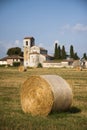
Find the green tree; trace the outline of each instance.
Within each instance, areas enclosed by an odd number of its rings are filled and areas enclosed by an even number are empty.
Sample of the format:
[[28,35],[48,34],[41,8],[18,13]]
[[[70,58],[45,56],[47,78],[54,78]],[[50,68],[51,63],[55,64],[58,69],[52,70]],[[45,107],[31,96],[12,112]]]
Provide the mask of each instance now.
[[85,52],[83,55],[83,57],[86,61],[87,60],[87,56]]
[[63,44],[61,52],[61,57],[62,59],[66,59],[66,55],[65,46]]
[[58,47],[58,51],[57,49],[58,53],[58,59],[61,59],[61,49],[59,45]]
[[78,57],[77,53],[74,54],[74,59],[77,60],[79,59],[79,55]]
[[21,51],[20,56],[23,57],[23,51]]
[[70,58],[74,58],[74,50],[72,44],[70,47]]
[[7,55],[11,56],[12,55],[21,55],[22,53],[21,48],[17,47],[13,47],[15,48],[9,48],[7,51]]
[[54,59],[58,59],[58,52],[57,47],[57,43],[55,43],[55,47],[54,54]]

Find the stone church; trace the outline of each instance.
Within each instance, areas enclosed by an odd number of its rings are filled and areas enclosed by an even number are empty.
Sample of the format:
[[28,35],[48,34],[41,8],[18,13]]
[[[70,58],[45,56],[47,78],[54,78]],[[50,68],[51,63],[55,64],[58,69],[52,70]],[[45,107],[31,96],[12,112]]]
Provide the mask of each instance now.
[[39,63],[43,64],[43,62],[44,62],[51,59],[52,57],[48,55],[48,51],[45,49],[41,47],[39,47],[35,45],[35,41],[34,37],[25,37],[23,41],[23,46],[24,44],[23,48],[24,46],[24,66],[27,67],[37,67]]

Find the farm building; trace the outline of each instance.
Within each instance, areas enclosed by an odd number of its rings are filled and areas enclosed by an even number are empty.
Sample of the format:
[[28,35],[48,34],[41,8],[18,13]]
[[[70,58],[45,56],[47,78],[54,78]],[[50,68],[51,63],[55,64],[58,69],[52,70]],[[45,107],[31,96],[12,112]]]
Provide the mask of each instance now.
[[[67,59],[61,61],[57,61],[53,60],[55,58],[52,56],[48,55],[48,50],[44,49],[46,48],[36,46],[35,44],[35,40],[34,37],[25,37],[23,40],[23,57],[16,55],[4,57],[5,58],[0,59],[0,65],[8,65],[13,66],[13,63],[16,62],[20,62],[21,65],[24,65],[24,67],[37,67],[39,64],[40,62],[44,68],[45,67],[50,68],[48,67],[60,68],[64,67],[69,68],[74,68],[79,66],[83,67],[83,62],[82,62],[79,60],[75,60],[71,58],[67,58]],[[85,59],[84,65],[86,69],[87,67],[87,61]]]
[[1,59],[0,60],[0,65],[8,65],[13,66],[13,63],[16,62],[20,62],[20,64],[23,64],[23,57],[15,55],[11,56],[8,56]]

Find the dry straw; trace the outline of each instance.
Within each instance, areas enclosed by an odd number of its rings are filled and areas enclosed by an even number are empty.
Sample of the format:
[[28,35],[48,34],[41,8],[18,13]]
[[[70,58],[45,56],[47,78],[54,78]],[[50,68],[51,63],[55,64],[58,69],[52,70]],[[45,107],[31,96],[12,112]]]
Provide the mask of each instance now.
[[23,72],[27,70],[24,66],[19,66],[18,70],[19,72]]
[[65,80],[58,76],[54,75],[43,75],[41,76],[32,76],[28,79],[26,80],[22,86],[21,91],[21,104],[22,108],[25,113],[31,113],[33,115],[42,115],[46,116],[47,115],[52,111],[59,111],[66,110],[71,106],[72,102],[72,91],[68,84],[67,84]]

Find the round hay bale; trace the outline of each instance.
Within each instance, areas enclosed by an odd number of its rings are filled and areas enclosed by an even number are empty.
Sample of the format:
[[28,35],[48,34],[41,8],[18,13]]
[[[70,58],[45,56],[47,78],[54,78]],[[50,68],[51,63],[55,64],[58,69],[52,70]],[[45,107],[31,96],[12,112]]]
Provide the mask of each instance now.
[[61,111],[66,110],[71,106],[72,102],[72,91],[71,89],[65,80],[58,76],[54,75],[43,75],[41,76],[32,76],[28,79],[26,80],[22,86],[20,96],[21,94],[21,104],[22,108],[25,113],[31,113],[33,115],[42,115],[46,116],[47,115],[52,111]]
[[20,71],[18,72],[23,72],[28,70],[23,66],[19,66],[18,70]]
[[82,71],[82,67],[77,67],[77,69],[76,67],[77,71]]
[[73,96],[72,91],[69,85],[64,79],[59,76],[55,75],[43,75],[42,77],[50,84],[52,92],[53,92],[54,99],[52,109],[52,111],[65,111],[65,110],[69,109],[72,103]]

